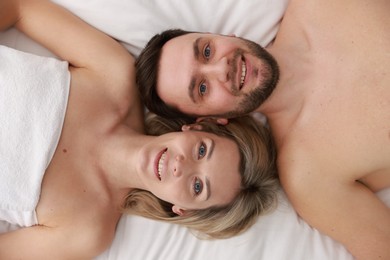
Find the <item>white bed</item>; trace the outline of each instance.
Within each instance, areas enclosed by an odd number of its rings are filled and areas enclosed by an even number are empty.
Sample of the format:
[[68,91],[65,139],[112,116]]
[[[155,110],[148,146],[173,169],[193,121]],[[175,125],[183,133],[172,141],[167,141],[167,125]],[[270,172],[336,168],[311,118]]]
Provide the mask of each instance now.
[[[120,221],[114,242],[110,247],[95,260],[111,259],[153,260],[200,259],[235,259],[256,260],[260,259],[275,260],[330,259],[335,260],[340,259],[344,260],[353,259],[343,246],[312,228],[297,216],[281,189],[280,190],[278,207],[272,213],[259,218],[258,222],[247,232],[231,239],[210,241],[197,239],[185,228],[175,225],[158,222],[134,216],[123,216]],[[181,28],[189,30],[205,31],[229,34],[233,33],[253,40],[264,46],[268,45],[274,37],[288,0],[145,0],[54,0],[78,15],[85,20],[123,43],[130,52],[137,56],[150,37],[164,29],[173,28]],[[53,57],[51,53],[12,28],[11,30],[0,34],[0,43],[20,50]],[[390,189],[381,191],[378,195],[390,208]]]

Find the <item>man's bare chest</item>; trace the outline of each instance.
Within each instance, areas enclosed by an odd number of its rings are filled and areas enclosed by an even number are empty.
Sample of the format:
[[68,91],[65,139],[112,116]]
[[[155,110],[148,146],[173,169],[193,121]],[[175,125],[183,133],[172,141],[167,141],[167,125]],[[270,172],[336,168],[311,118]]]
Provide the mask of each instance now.
[[[290,131],[288,138],[294,140],[293,144],[298,144],[298,141],[321,160],[323,164],[336,168],[342,168],[351,173],[362,176],[366,174],[385,169],[390,173],[390,77],[384,73],[379,73],[372,68],[367,68],[364,73],[356,74],[351,72],[358,70],[347,66],[337,67],[324,66],[323,75],[319,72],[311,76],[303,83],[309,91],[305,92],[305,96],[300,113]],[[365,69],[359,68],[360,73]]]

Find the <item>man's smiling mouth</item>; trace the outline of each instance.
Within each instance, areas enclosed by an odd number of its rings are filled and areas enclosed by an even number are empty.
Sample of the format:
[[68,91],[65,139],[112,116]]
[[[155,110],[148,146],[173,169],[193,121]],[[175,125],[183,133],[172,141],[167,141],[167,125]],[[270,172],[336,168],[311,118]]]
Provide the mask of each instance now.
[[243,60],[242,59],[241,70],[241,75],[239,88],[241,91],[242,86],[243,87],[245,80],[247,70],[246,66],[246,62]]

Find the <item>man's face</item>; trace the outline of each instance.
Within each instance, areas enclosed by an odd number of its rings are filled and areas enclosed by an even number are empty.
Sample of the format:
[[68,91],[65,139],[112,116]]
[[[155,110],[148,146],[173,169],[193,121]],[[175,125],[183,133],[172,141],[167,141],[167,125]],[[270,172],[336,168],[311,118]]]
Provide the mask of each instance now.
[[157,93],[164,102],[187,114],[198,116],[216,116],[233,117],[251,112],[258,108],[271,93],[275,86],[278,78],[278,68],[274,59],[259,45],[241,38],[210,34],[190,33],[170,40],[163,47],[159,66],[157,86]]

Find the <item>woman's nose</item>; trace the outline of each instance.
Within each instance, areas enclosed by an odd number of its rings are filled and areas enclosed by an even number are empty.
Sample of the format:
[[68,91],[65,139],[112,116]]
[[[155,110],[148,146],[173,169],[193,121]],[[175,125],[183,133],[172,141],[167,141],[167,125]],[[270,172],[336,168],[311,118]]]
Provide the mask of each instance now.
[[175,158],[175,162],[173,171],[173,175],[176,177],[180,177],[182,174],[182,169],[183,165],[184,157],[183,155],[176,155]]

